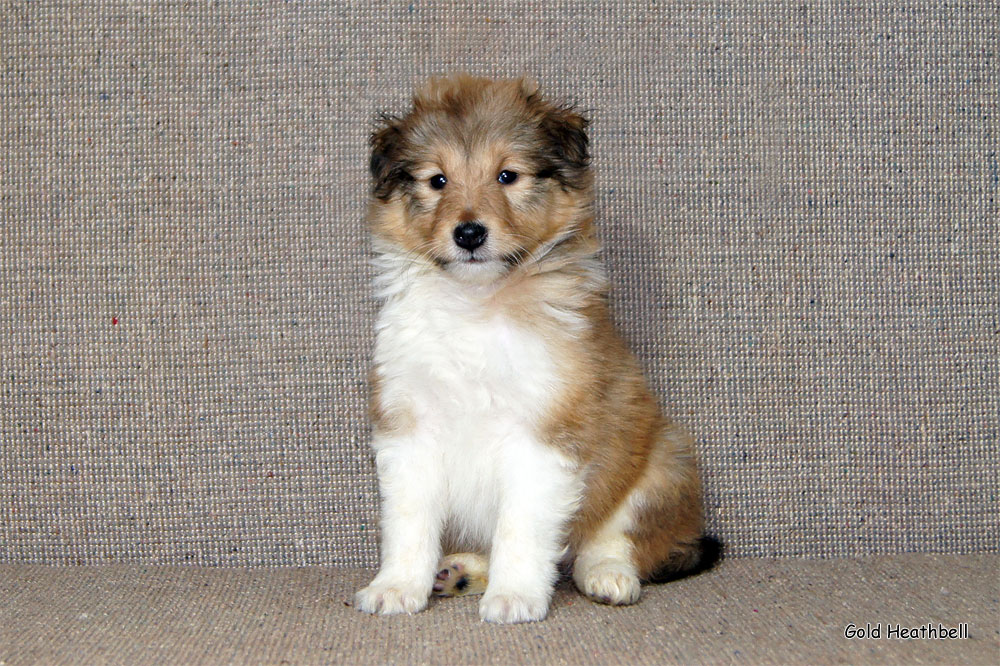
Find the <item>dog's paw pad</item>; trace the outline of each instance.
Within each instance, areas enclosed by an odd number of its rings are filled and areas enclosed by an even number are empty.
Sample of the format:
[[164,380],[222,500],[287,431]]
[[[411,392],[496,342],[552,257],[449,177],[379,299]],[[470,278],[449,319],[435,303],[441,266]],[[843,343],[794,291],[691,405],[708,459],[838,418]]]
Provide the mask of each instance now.
[[628,605],[636,603],[639,599],[641,591],[640,580],[632,573],[613,566],[599,566],[590,571],[584,576],[580,590],[592,600],[601,603],[612,605]]
[[479,555],[471,553],[460,553],[443,557],[439,564],[439,569],[433,587],[433,591],[436,596],[447,597],[462,596],[480,594],[485,591],[487,582],[487,561]]
[[361,611],[373,614],[390,615],[406,613],[411,614],[421,611],[426,607],[428,599],[425,588],[421,589],[417,586],[378,584],[374,582],[367,587],[357,592],[355,596],[355,607]]
[[487,594],[480,603],[479,610],[481,619],[487,622],[501,624],[507,624],[540,621],[546,617],[548,608],[548,600],[530,598],[515,594]]

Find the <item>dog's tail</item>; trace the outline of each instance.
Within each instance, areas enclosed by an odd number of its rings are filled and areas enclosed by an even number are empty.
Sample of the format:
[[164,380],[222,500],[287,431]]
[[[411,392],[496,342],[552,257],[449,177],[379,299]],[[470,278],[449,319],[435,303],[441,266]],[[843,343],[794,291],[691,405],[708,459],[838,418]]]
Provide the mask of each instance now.
[[646,579],[646,582],[656,584],[664,583],[699,574],[712,568],[722,559],[723,549],[722,543],[712,536],[705,535],[694,542],[684,544],[671,555],[667,562]]

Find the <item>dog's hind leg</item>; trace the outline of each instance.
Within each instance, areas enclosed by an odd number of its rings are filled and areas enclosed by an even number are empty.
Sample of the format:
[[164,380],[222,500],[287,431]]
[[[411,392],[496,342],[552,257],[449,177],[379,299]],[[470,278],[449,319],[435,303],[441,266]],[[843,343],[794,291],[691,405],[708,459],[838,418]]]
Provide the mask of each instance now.
[[481,594],[485,591],[488,580],[488,560],[480,554],[467,552],[448,555],[440,560],[436,577],[433,587],[434,596],[445,597],[451,597]]
[[580,544],[573,566],[573,579],[578,589],[593,601],[614,605],[626,605],[636,603],[640,596],[640,580],[634,561],[632,543],[626,533],[634,523],[635,506],[630,496],[598,529]]
[[612,515],[580,544],[574,565],[573,578],[579,590],[594,601],[616,605],[634,604],[640,597],[640,581],[658,583],[694,574],[711,567],[719,557],[720,545],[713,539],[703,536],[700,485],[696,469],[691,438],[681,427],[668,424],[664,428],[657,444],[652,451],[644,474]]

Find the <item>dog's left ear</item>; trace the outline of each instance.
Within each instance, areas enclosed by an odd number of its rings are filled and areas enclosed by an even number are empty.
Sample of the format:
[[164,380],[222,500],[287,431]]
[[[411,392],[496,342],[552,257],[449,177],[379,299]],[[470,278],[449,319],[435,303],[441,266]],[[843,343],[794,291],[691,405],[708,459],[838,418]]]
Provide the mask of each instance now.
[[372,149],[369,166],[374,182],[372,191],[374,196],[384,201],[389,199],[395,191],[413,180],[400,158],[403,140],[399,118],[388,115],[382,115],[379,121],[381,126],[371,135],[369,142]]
[[588,146],[589,140],[586,131],[589,121],[571,106],[557,106],[551,105],[544,112],[541,122],[541,128],[547,144],[547,157],[553,171],[551,175],[557,178],[563,186],[579,189],[586,187],[589,182],[587,169],[590,161]]

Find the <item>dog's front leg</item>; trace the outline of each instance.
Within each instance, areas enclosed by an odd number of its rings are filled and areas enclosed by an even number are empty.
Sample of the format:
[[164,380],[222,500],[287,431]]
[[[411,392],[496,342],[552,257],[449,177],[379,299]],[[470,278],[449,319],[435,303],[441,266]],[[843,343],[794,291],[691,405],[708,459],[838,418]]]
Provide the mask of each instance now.
[[380,571],[369,585],[356,594],[355,605],[361,611],[386,615],[417,612],[425,608],[431,591],[441,550],[440,538],[444,515],[443,486],[439,463],[435,460],[433,442],[423,438],[411,437],[376,438],[374,443],[381,493],[382,535]]
[[555,450],[526,436],[505,447],[505,459],[502,465],[500,506],[490,554],[489,581],[479,608],[481,618],[487,622],[512,623],[543,620],[546,615],[557,576],[557,563],[563,552],[565,530],[568,520],[579,504],[580,490],[575,466]]

